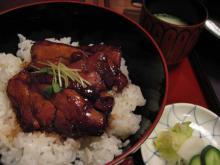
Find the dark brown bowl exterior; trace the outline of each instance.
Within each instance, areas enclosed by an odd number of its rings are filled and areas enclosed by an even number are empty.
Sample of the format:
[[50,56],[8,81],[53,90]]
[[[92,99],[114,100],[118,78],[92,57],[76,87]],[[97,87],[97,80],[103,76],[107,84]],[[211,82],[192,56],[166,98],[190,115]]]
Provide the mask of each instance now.
[[[164,54],[166,61],[168,65],[174,65],[182,61],[182,59],[186,57],[191,51],[194,47],[199,37],[200,33],[204,26],[204,24],[207,18],[207,11],[203,4],[197,0],[170,0],[166,1],[162,0],[145,0],[142,10],[140,20],[140,24],[151,34],[158,44],[162,50]],[[186,25],[177,25],[168,23],[159,19],[152,14],[165,13],[180,18],[189,24]]]
[[[17,48],[18,39],[16,34],[20,33],[33,40],[41,40],[45,38],[71,36],[74,41],[79,41],[80,45],[86,44],[103,42],[109,44],[117,45],[121,47],[123,57],[126,61],[132,82],[140,86],[143,94],[147,101],[147,104],[143,107],[136,108],[136,113],[142,115],[141,127],[136,134],[129,137],[130,145],[123,149],[123,153],[107,164],[117,164],[123,161],[126,157],[139,149],[141,145],[150,134],[159,120],[164,108],[167,96],[168,84],[168,73],[165,61],[161,51],[156,43],[152,38],[142,27],[131,20],[108,9],[77,2],[59,1],[50,2],[34,3],[17,7],[0,13],[0,21],[2,25],[0,32],[0,52],[10,52],[15,53]],[[148,118],[152,123],[149,127]]]

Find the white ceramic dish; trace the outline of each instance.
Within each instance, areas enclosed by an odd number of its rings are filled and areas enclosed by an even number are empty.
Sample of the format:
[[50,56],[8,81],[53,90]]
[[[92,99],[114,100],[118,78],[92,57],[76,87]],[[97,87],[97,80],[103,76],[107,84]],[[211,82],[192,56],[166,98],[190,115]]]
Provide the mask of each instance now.
[[141,152],[144,163],[144,164],[149,165],[165,165],[166,161],[160,157],[153,144],[154,139],[157,137],[158,132],[163,131],[161,130],[166,130],[170,127],[173,127],[177,122],[190,121],[192,122],[190,126],[193,128],[193,136],[201,138],[208,144],[210,144],[218,148],[220,148],[220,118],[215,114],[209,110],[200,106],[186,103],[175,103],[177,104],[173,104],[166,106],[164,111],[159,122],[149,137],[143,144],[141,148]]

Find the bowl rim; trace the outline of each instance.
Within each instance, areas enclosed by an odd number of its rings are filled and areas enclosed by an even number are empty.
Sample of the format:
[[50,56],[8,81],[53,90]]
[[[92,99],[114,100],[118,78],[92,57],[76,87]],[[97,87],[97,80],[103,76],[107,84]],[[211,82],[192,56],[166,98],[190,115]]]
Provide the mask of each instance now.
[[107,163],[108,165],[117,164],[121,163],[122,162],[130,155],[134,153],[140,148],[142,143],[146,140],[153,130],[159,121],[164,110],[165,105],[166,103],[168,91],[168,70],[167,65],[165,59],[161,50],[156,42],[147,30],[145,29],[139,24],[130,18],[111,9],[106,7],[100,6],[95,5],[87,2],[74,1],[66,0],[43,0],[45,1],[32,2],[28,2],[24,4],[19,4],[17,5],[4,10],[0,11],[0,16],[7,13],[20,9],[37,5],[49,4],[56,3],[63,3],[78,4],[87,6],[91,6],[95,7],[99,9],[105,10],[115,14],[120,17],[124,19],[130,23],[134,25],[143,32],[143,33],[150,41],[153,44],[157,51],[159,55],[161,61],[165,76],[165,93],[163,98],[157,115],[154,121],[148,129],[139,140],[135,143],[128,149],[124,152],[117,156],[111,161]]

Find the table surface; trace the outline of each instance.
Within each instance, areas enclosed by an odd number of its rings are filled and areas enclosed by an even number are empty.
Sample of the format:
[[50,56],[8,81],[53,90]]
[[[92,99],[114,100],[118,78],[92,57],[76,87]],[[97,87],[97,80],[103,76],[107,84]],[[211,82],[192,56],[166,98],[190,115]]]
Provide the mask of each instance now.
[[182,102],[191,103],[199,105],[208,108],[208,104],[202,91],[195,73],[189,60],[189,58],[185,58],[176,68],[172,68],[169,72],[169,84],[168,95],[167,104]]
[[[166,104],[179,103],[181,102],[190,103],[196,104],[204,107],[209,108],[208,103],[205,98],[204,93],[203,93],[198,80],[190,62],[189,58],[185,58],[181,63],[174,68],[170,69],[169,70],[169,83],[168,96]],[[25,0],[21,1],[13,0],[1,0],[0,3],[0,11],[9,8],[18,4],[30,2],[35,0]],[[132,159],[128,159],[130,160],[122,164],[133,164],[133,163]],[[37,0],[40,1],[44,1],[42,0]],[[117,7],[116,10],[119,10]],[[120,7],[120,12],[121,12],[121,8]]]

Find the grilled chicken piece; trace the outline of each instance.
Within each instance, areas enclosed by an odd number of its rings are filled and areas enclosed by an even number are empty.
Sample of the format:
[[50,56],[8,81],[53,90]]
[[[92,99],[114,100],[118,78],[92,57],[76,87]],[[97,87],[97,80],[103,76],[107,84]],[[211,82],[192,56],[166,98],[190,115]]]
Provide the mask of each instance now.
[[128,82],[126,77],[121,73],[120,69],[121,57],[121,53],[119,49],[112,46],[100,45],[89,46],[85,46],[81,47],[82,49],[71,46],[65,44],[55,43],[48,41],[41,41],[36,43],[32,47],[31,51],[32,55],[32,62],[31,64],[35,66],[40,67],[44,66],[41,62],[46,62],[51,61],[49,62],[57,63],[60,61],[65,64],[72,68],[77,69],[81,69],[82,71],[81,76],[88,81],[95,87],[97,91],[103,91],[107,88],[111,89],[114,85],[120,91],[126,86]]
[[34,44],[31,49],[32,60],[32,64],[38,67],[44,66],[38,62],[47,62],[49,61],[53,63],[58,63],[56,62],[60,61],[65,64],[69,64],[70,62],[78,60],[84,57],[84,55],[83,51],[75,47],[64,44],[51,42],[49,41],[43,40],[45,41],[40,41]]
[[19,73],[19,74],[15,76],[9,81],[7,91],[8,95],[12,102],[13,106],[14,108],[15,106],[17,116],[21,123],[21,127],[26,131],[40,130],[45,129],[50,130],[52,126],[52,122],[55,115],[55,109],[53,105],[50,101],[46,100],[43,96],[36,92],[32,90],[31,91],[29,73],[25,72],[27,71],[23,71]]
[[[109,114],[111,113],[114,104],[114,100],[112,96],[109,96],[107,91],[116,86],[119,92],[127,85],[128,81],[125,75],[120,70],[121,55],[119,49],[110,46],[100,45],[89,47],[85,47],[77,48],[63,44],[55,43],[48,41],[41,41],[34,44],[31,49],[32,57],[32,61],[29,67],[26,68],[11,79],[8,84],[7,93],[11,101],[20,124],[24,131],[29,132],[37,130],[58,133],[66,137],[77,137],[87,135],[101,135],[107,126]],[[53,95],[45,95],[45,89],[51,86],[53,76],[47,73],[35,73],[30,66],[33,65],[40,68],[45,66],[42,62],[47,63],[49,61],[56,64],[60,62],[64,63],[67,67],[81,70],[80,75],[92,85],[85,87],[75,81],[69,80],[69,86],[58,93],[54,93]]]
[[100,45],[86,46],[81,46],[80,48],[85,51],[87,52],[87,54],[93,55],[97,53],[98,52],[102,52],[104,54],[108,56],[108,57],[113,63],[115,65],[118,67],[120,66],[121,60],[121,51],[116,47],[110,46],[99,44]]
[[94,106],[96,109],[106,114],[109,114],[111,111],[113,107],[114,103],[114,98],[110,96],[108,96],[102,97],[102,96],[98,98],[95,103]]
[[53,104],[54,104],[57,110],[57,114],[55,120],[55,129],[59,132],[65,135],[68,135],[73,134],[74,136],[78,136],[82,134],[98,135],[102,134],[107,123],[106,120],[105,115],[100,112],[99,112],[90,106],[88,102],[85,101],[83,97],[79,95],[76,91],[70,89],[66,89],[61,92],[55,95],[55,96],[52,100]]
[[30,73],[23,71],[11,79],[8,84],[7,93],[12,102],[13,106],[16,111],[17,117],[19,120],[24,131],[30,132],[36,130],[45,130],[50,132],[54,131],[68,137],[77,137],[81,135],[99,135],[103,133],[107,123],[105,114],[102,113],[94,109],[90,103],[74,90],[70,89],[65,89],[61,92],[55,95],[49,99],[45,98],[44,96],[37,92],[41,88],[38,86],[45,86],[45,84],[31,83]]
[[[71,68],[77,69],[81,69],[82,71],[82,76],[87,80],[92,83],[92,85],[96,87],[98,91],[106,90],[106,88],[111,89],[115,85],[120,92],[128,83],[128,81],[126,77],[120,70],[118,66],[113,63],[113,61],[111,61],[107,55],[102,52],[99,52],[94,55],[87,58],[82,59],[74,63],[72,63],[68,66]],[[92,71],[93,75],[90,75]]]

